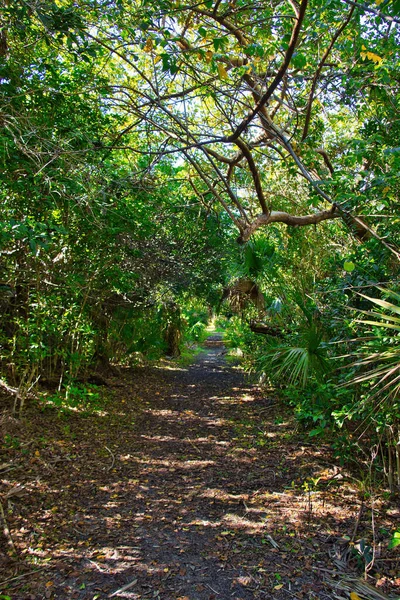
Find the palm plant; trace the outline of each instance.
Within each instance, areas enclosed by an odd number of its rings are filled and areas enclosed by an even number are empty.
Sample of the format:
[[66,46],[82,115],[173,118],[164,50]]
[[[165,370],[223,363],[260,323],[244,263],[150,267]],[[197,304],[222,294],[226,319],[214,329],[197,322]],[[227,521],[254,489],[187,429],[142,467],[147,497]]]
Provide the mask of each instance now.
[[283,341],[271,339],[268,350],[263,352],[257,363],[258,370],[267,373],[273,373],[276,378],[285,380],[286,383],[293,384],[298,384],[304,388],[312,377],[319,379],[330,370],[330,367],[322,332],[316,324],[312,323],[304,327],[292,341],[286,340]]
[[367,335],[363,334],[362,340],[356,351],[356,359],[348,367],[356,368],[358,372],[346,385],[371,385],[370,390],[363,396],[369,407],[367,416],[363,421],[368,429],[372,423],[378,433],[384,471],[392,492],[394,488],[394,481],[400,488],[400,404],[399,400],[400,384],[400,293],[379,287],[377,288],[388,300],[375,298],[360,294],[363,298],[373,303],[376,308],[367,311],[361,309],[360,313],[366,317],[357,319],[356,323],[369,328]]
[[377,287],[385,296],[395,301],[395,303],[389,301],[358,294],[383,310],[360,311],[360,313],[366,315],[366,319],[356,319],[356,323],[373,327],[369,335],[365,337],[363,343],[357,350],[357,358],[350,366],[360,369],[360,373],[353,378],[350,383],[359,384],[366,382],[372,383],[372,388],[376,394],[383,395],[387,397],[396,398],[400,390],[400,293]]

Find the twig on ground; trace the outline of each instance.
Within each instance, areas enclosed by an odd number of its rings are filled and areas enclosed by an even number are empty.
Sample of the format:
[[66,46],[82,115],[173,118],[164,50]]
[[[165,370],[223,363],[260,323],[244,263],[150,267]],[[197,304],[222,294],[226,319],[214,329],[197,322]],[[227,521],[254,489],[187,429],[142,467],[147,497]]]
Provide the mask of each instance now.
[[198,447],[190,440],[190,439],[186,438],[183,440],[189,442],[196,451],[200,457],[201,455],[202,457],[202,454]]
[[133,581],[127,584],[114,592],[107,597],[110,598],[111,598],[129,589],[134,586],[137,582],[137,579],[134,579]]
[[269,535],[265,536],[266,538],[275,549],[279,549],[279,545],[277,543],[272,537],[272,536],[268,534]]
[[0,387],[9,393],[15,395],[18,393],[18,389],[17,388],[13,388],[6,383],[6,382],[1,379],[0,380]]
[[8,472],[17,468],[17,466],[12,463],[4,463],[0,465],[0,467],[1,475],[4,476],[4,474]]
[[14,553],[17,553],[7,522],[2,503],[0,501],[0,514],[3,524],[3,532],[6,538]]
[[13,465],[13,463],[4,463],[0,465],[0,470],[3,470]]
[[89,563],[93,565],[100,573],[105,573],[106,571],[105,569],[101,569],[101,567],[94,561],[90,559],[89,558]]
[[206,583],[205,585],[214,593],[218,595],[219,595],[221,594],[214,589],[208,584]]
[[110,454],[112,458],[112,462],[110,466],[107,469],[108,473],[112,469],[115,463],[115,456],[110,449],[106,446],[105,447],[105,448]]
[[360,522],[362,514],[364,507],[364,502],[362,499],[358,515],[353,532],[350,542],[353,543],[355,539]]
[[18,496],[22,495],[27,492],[26,491],[26,486],[23,484],[18,484],[13,487],[5,494],[5,498],[8,500],[10,498],[14,496]]
[[332,591],[336,591],[338,590],[348,592],[346,593],[354,592],[369,600],[389,600],[388,596],[366,582],[356,577],[347,575],[343,573],[341,576],[340,581],[326,580],[326,583],[332,587]]
[[399,562],[400,560],[400,558],[377,558],[376,557],[375,562]]
[[17,468],[16,466],[13,466],[7,469],[3,470],[2,470],[1,474],[2,476],[6,473]]
[[45,566],[26,573],[22,574],[18,576],[12,577],[0,582],[0,588],[4,585],[23,578],[27,577],[45,569],[49,566]]

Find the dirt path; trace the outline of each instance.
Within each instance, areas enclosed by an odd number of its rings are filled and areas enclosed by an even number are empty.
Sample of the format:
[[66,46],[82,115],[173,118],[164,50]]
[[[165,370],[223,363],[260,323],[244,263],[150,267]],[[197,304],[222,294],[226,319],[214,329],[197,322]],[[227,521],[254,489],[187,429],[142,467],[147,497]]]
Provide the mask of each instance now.
[[[353,534],[361,503],[355,490],[342,482],[340,469],[334,465],[326,448],[309,445],[292,431],[292,424],[280,418],[274,399],[263,396],[257,388],[247,384],[241,370],[226,362],[220,337],[216,334],[207,341],[205,352],[188,369],[169,363],[128,373],[103,410],[84,418],[78,414],[63,420],[51,410],[30,418],[23,428],[8,421],[8,449],[13,467],[3,475],[3,492],[23,483],[25,489],[9,498],[7,520],[18,558],[5,558],[0,565],[4,577],[25,576],[0,586],[0,592],[14,599],[101,599],[110,597],[135,599],[186,600],[314,599],[349,598],[347,594],[323,580],[337,569],[338,538]],[[357,527],[357,538],[369,527],[368,517],[362,514]],[[393,585],[394,578],[387,577],[382,585]]]

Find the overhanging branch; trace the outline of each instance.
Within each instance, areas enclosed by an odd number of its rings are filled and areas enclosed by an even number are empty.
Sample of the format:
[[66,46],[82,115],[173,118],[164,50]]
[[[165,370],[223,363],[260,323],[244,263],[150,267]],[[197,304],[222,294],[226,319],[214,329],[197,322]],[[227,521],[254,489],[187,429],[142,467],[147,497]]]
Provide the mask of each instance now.
[[242,231],[240,238],[240,243],[246,243],[255,232],[260,228],[268,225],[272,223],[282,223],[291,226],[306,226],[320,223],[320,222],[341,217],[340,213],[337,209],[335,204],[331,210],[319,211],[315,213],[301,216],[293,215],[283,211],[272,211],[268,214],[259,214],[251,224]]
[[257,167],[250,150],[246,143],[242,139],[237,139],[235,143],[239,147],[242,152],[248,163],[249,168],[251,172],[254,184],[255,189],[259,203],[263,212],[267,214],[269,211],[266,202],[262,187],[260,176]]
[[295,26],[294,26],[288,48],[286,52],[284,60],[274,79],[265,92],[256,106],[250,114],[236,129],[231,135],[226,138],[226,142],[235,142],[252,121],[259,113],[261,109],[265,106],[275,90],[281,82],[288,68],[298,41],[307,6],[308,0],[303,0],[300,6]]
[[354,5],[350,10],[345,20],[335,33],[329,45],[321,59],[313,78],[312,84],[307,106],[306,113],[305,123],[302,136],[302,141],[304,141],[308,135],[311,117],[311,112],[315,94],[316,87],[323,67],[334,45],[341,34],[349,23],[353,15],[355,9]]

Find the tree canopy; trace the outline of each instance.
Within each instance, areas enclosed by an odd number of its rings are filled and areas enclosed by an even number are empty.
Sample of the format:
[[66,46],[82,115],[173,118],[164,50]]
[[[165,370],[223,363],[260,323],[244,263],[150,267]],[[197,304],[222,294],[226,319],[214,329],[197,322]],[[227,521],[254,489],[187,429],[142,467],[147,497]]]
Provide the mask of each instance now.
[[[208,2],[193,5],[182,3],[90,2],[79,5],[39,3],[31,12],[51,51],[55,39],[69,62],[73,58],[85,98],[95,95],[97,108],[111,123],[101,132],[88,132],[95,148],[109,152],[124,150],[136,172],[151,168],[162,159],[185,165],[186,181],[202,204],[222,206],[239,230],[241,240],[246,242],[257,228],[276,222],[299,226],[339,217],[360,234],[382,238],[374,223],[368,224],[363,218],[380,195],[385,210],[396,182],[397,150],[390,142],[397,137],[398,65],[397,4],[389,2],[374,7],[348,2],[313,3],[282,2],[278,3]],[[396,248],[381,240],[394,253]],[[41,81],[52,79],[47,72]]]

